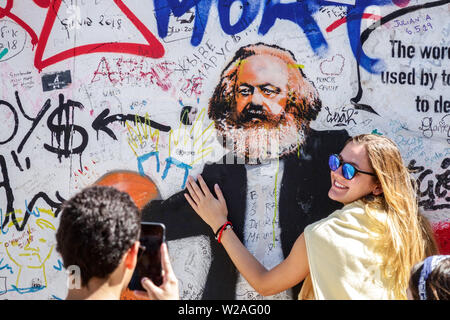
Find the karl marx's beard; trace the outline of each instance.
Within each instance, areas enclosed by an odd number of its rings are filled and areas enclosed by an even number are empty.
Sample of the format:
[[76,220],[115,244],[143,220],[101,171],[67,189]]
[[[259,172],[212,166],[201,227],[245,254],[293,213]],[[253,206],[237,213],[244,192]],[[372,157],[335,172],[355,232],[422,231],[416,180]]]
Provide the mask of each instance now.
[[249,104],[238,116],[236,113],[228,112],[220,119],[216,119],[216,127],[226,143],[226,149],[231,150],[238,158],[245,159],[246,163],[259,163],[273,159],[281,158],[295,151],[304,141],[304,125],[296,118],[294,114],[286,113],[279,115],[270,114],[261,107]]

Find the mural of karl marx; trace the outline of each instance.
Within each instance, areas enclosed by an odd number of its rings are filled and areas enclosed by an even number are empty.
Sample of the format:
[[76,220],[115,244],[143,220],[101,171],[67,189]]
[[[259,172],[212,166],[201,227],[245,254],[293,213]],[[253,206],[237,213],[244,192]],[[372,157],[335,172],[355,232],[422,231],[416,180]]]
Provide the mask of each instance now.
[[[348,137],[347,131],[317,131],[310,128],[310,122],[315,120],[321,108],[321,102],[314,86],[305,76],[292,53],[277,46],[258,43],[240,48],[225,69],[210,101],[208,115],[215,123],[219,139],[223,137],[230,152],[221,162],[204,165],[202,176],[212,191],[215,183],[220,186],[228,205],[229,218],[237,235],[246,246],[266,268],[272,268],[288,255],[294,242],[307,225],[326,217],[340,205],[329,199],[327,193],[330,187],[329,171],[327,161],[329,155],[340,151]],[[207,299],[246,299],[259,298],[234,267],[223,247],[216,241],[212,232],[190,207],[181,191],[165,200],[153,200],[143,210],[143,220],[162,222],[166,224],[168,241],[202,234],[210,236],[212,259],[202,298]],[[302,284],[271,298],[278,299],[296,299]]]

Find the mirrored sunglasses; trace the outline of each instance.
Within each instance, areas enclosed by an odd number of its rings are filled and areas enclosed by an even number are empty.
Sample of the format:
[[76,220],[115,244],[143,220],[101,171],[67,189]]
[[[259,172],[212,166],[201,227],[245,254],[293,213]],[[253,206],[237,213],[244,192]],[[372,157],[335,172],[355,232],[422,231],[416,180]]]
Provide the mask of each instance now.
[[341,156],[336,154],[333,154],[329,156],[329,166],[332,171],[336,171],[342,164],[342,174],[345,179],[349,180],[353,179],[356,174],[357,173],[361,173],[373,176],[377,176],[373,173],[372,173],[360,170],[354,167],[352,164],[344,162]]

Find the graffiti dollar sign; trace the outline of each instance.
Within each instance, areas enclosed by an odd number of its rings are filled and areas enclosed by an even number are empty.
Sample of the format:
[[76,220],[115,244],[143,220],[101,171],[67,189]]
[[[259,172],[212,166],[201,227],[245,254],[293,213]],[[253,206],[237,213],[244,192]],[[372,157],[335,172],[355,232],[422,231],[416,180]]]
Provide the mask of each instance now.
[[[64,101],[64,95],[60,94],[59,97],[59,106],[49,115],[47,122],[48,127],[52,133],[52,145],[44,144],[44,148],[49,151],[57,154],[60,162],[62,156],[67,158],[72,154],[81,154],[87,146],[88,140],[88,133],[84,128],[73,124],[74,120],[74,113],[75,107],[82,109],[85,107],[80,103],[69,99],[65,104]],[[74,133],[77,132],[81,135],[81,143],[75,148],[72,146]],[[53,147],[53,137],[56,137],[57,147]],[[56,117],[57,124],[53,124]],[[66,123],[63,123],[64,119]]]

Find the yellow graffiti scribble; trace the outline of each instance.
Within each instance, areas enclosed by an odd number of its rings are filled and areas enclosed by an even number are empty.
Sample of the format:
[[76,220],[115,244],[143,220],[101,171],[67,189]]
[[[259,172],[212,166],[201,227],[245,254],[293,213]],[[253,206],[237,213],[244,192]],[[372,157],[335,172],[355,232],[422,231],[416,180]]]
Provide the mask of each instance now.
[[24,212],[20,209],[15,209],[14,211],[6,213],[5,218],[8,217],[14,213],[18,213],[21,214]]
[[[30,251],[35,251],[31,253],[20,253],[17,255],[21,257],[28,256],[37,256],[39,260],[40,266],[24,265],[20,264],[10,253],[8,247],[5,246],[6,252],[10,260],[19,267],[19,269],[15,283],[16,287],[19,287],[19,281],[20,281],[23,269],[25,267],[29,269],[42,269],[42,273],[44,280],[45,287],[47,284],[47,279],[46,272],[45,263],[50,257],[54,249],[55,245],[51,245],[49,252],[46,257],[42,260],[39,254],[40,251],[39,248],[37,249],[29,247],[30,243],[29,241],[23,250]],[[54,226],[50,222],[46,221],[52,226]],[[39,220],[43,220],[42,223],[46,220],[42,219],[37,219]],[[30,228],[28,225],[28,229],[30,232]]]
[[[15,209],[13,212],[7,213],[5,217],[7,217],[13,214],[14,213],[22,214],[24,212],[20,209]],[[16,222],[19,223],[23,221],[25,219],[22,217],[16,217]],[[11,220],[7,226],[9,228],[13,226],[14,225],[14,221],[12,219],[12,222]]]
[[[54,247],[54,245],[53,244],[48,254],[42,262],[43,263],[39,266],[27,266],[27,268],[32,269],[42,269],[42,273],[44,278],[44,286],[46,287],[48,286],[47,281],[46,270],[45,263],[50,257],[53,251]],[[19,283],[20,271],[18,277],[16,281],[16,285],[18,288],[19,284]]]
[[288,64],[288,68],[292,68],[299,69],[297,68],[303,69],[304,67],[304,65],[300,64]]
[[53,211],[49,209],[41,208],[37,208],[37,209],[40,213],[44,213],[49,215],[53,217],[55,217],[55,215]]
[[155,142],[156,148],[155,146],[155,151],[158,151],[158,146],[159,142],[160,132],[158,129],[152,130],[152,127],[150,125],[150,116],[146,113],[144,122],[141,121],[141,118],[137,115],[135,115],[135,124],[137,131],[126,121],[125,122],[129,135],[128,139],[128,143],[132,150],[134,154],[138,157],[136,151],[139,147],[136,141],[135,136],[139,141],[140,146],[145,139],[146,141],[150,137],[153,142]]
[[275,177],[274,196],[275,200],[274,213],[273,222],[272,220],[273,238],[273,246],[275,249],[276,243],[276,235],[275,231],[276,227],[276,220],[278,208],[277,191],[277,185],[279,169],[279,157],[277,157],[277,167]]
[[185,127],[180,120],[179,127],[176,131],[171,130],[169,133],[169,156],[172,156],[173,148],[177,147],[178,145],[183,146],[188,146],[188,143],[192,143],[192,145],[195,151],[195,159],[187,164],[191,166],[193,165],[211,153],[212,153],[213,149],[212,147],[205,148],[205,145],[208,141],[214,131],[214,122],[212,122],[203,130],[203,122],[206,115],[206,110],[207,109],[203,108],[194,121],[194,122],[190,129],[186,125]]
[[19,256],[29,256],[32,254],[28,253],[23,253],[19,254]]
[[[38,252],[40,251],[39,248],[30,247],[30,244],[32,240],[32,235],[28,240],[24,248],[25,251],[33,251]],[[31,255],[37,255],[40,262],[41,262],[41,260],[39,254],[34,253]],[[19,256],[24,255],[26,254],[19,254]],[[28,254],[28,256],[30,255],[32,254]]]
[[36,225],[37,225],[42,229],[49,228],[56,231],[56,229],[54,225],[49,221],[41,218],[40,218],[36,220]]
[[8,247],[5,246],[6,250],[6,252],[11,261],[13,261],[17,266],[21,266],[11,255],[9,252]]
[[[45,263],[50,257],[52,255],[53,249],[55,246],[53,245],[50,250],[50,251],[47,256],[42,263],[42,266],[38,267],[29,266],[26,268],[33,269],[42,269],[42,273],[44,276],[44,286],[47,287],[47,273],[45,267]],[[19,282],[19,277],[17,277],[17,287]]]
[[241,59],[243,60],[239,60],[237,63],[237,67],[239,71],[237,72],[239,72],[238,77],[241,76],[242,69],[241,66],[242,66],[246,63],[247,63],[248,60],[246,59]]

